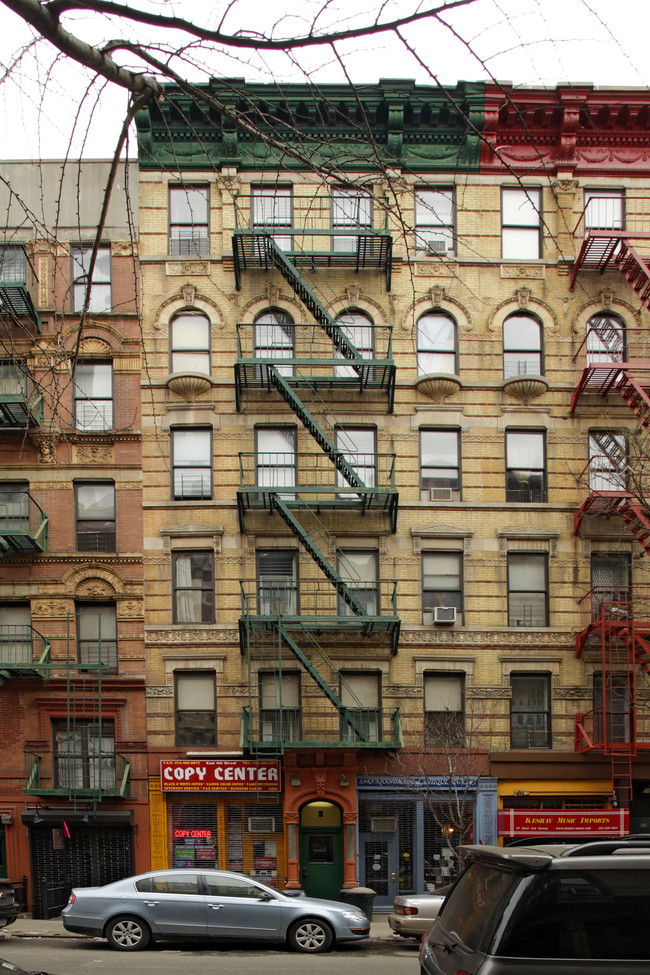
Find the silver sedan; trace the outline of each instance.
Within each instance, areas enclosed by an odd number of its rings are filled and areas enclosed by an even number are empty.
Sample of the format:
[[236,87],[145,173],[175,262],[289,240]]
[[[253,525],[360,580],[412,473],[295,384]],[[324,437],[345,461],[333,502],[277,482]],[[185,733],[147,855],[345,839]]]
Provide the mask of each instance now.
[[394,899],[393,912],[388,915],[388,923],[393,932],[404,937],[413,937],[419,939],[428,932],[437,916],[451,885],[446,885],[433,891],[419,894],[409,894],[399,895]]
[[336,943],[363,939],[369,936],[369,919],[358,907],[339,902],[284,894],[241,874],[226,871],[170,869],[135,876],[100,887],[74,889],[61,915],[65,930],[107,939],[109,946],[117,950],[130,951],[144,949],[152,940],[172,938],[228,938],[286,943],[295,950],[312,953],[326,951]]

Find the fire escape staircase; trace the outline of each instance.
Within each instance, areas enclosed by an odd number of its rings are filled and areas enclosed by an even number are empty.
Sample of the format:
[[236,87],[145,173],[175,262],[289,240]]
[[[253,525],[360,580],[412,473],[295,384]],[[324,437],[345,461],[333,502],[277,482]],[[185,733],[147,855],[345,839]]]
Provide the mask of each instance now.
[[[400,628],[398,616],[379,617],[370,615],[349,572],[341,572],[346,557],[337,547],[334,539],[317,515],[319,504],[302,498],[298,487],[285,486],[269,489],[256,485],[252,492],[266,496],[269,512],[277,513],[322,573],[335,594],[338,607],[334,618],[321,614],[292,617],[279,613],[277,617],[256,618],[250,609],[252,601],[244,596],[240,633],[242,652],[248,653],[250,670],[252,654],[259,657],[269,653],[266,634],[271,630],[274,651],[284,645],[300,663],[338,714],[342,726],[348,728],[356,743],[372,743],[369,734],[355,715],[358,709],[345,706],[332,685],[345,686],[342,676],[329,660],[329,680],[322,673],[318,662],[328,657],[315,636],[327,630],[332,632],[352,629],[363,636],[379,629],[390,634],[392,652],[396,654]],[[370,507],[377,490],[366,484],[346,452],[337,444],[335,428],[328,416],[329,409],[318,393],[319,379],[294,369],[287,375],[288,360],[279,357],[275,362],[266,360],[251,367],[265,377],[267,386],[276,390],[314,440],[335,472],[339,492],[357,500],[363,513]],[[271,234],[238,231],[233,240],[236,285],[239,290],[241,270],[248,267],[277,269],[316,321],[331,343],[335,359],[356,374],[359,390],[367,389],[376,364],[373,359],[364,358],[313,290],[304,280],[296,263],[278,247]],[[384,508],[389,512],[392,531],[396,528],[397,492],[388,490]],[[242,532],[248,503],[241,489],[237,497]],[[393,371],[387,387],[391,408],[394,384]],[[241,375],[236,371],[236,388],[240,386]],[[258,740],[254,745],[256,751],[264,747]],[[309,648],[308,654],[301,648],[302,642]],[[348,698],[354,701],[354,695],[348,691]]]
[[650,309],[650,268],[645,258],[641,256],[629,241],[650,241],[650,234],[629,230],[619,230],[600,229],[589,231],[582,243],[579,253],[572,270],[570,280],[570,291],[574,290],[578,274],[583,270],[592,270],[602,274],[609,270],[616,269],[621,272],[646,308]]

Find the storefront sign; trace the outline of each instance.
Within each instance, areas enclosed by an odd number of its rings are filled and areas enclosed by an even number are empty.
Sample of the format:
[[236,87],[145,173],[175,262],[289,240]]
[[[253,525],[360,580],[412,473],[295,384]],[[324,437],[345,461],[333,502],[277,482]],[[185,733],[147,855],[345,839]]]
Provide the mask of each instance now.
[[543,834],[580,836],[597,834],[604,837],[626,835],[629,831],[629,809],[619,809],[587,810],[557,810],[507,809],[498,811],[498,836],[517,836]]
[[437,790],[461,790],[466,789],[475,790],[478,783],[478,776],[454,776],[450,777],[440,776],[357,776],[357,788],[389,788],[403,790],[425,791],[430,789]]
[[161,760],[161,792],[271,792],[276,793],[280,791],[280,763],[276,761],[256,761],[241,759],[226,759],[222,760]]

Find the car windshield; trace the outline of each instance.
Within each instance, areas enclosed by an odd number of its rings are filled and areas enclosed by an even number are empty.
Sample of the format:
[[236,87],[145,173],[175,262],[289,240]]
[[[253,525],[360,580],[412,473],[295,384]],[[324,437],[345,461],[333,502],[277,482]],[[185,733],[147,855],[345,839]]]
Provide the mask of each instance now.
[[475,862],[469,866],[445,901],[439,916],[447,932],[457,937],[471,950],[487,950],[500,917],[512,894],[522,879],[521,873],[491,865]]

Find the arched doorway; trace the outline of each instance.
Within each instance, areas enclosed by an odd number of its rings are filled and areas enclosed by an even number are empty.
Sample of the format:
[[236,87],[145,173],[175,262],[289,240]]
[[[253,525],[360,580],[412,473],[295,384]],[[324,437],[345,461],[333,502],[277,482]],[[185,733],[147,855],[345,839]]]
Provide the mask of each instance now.
[[300,812],[300,834],[299,855],[301,886],[307,896],[311,896],[339,900],[344,878],[344,855],[343,830],[341,809],[332,802],[317,800],[304,805]]

